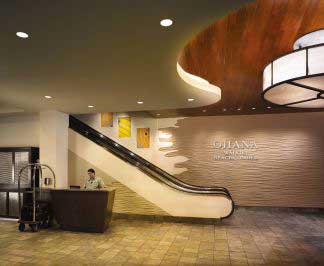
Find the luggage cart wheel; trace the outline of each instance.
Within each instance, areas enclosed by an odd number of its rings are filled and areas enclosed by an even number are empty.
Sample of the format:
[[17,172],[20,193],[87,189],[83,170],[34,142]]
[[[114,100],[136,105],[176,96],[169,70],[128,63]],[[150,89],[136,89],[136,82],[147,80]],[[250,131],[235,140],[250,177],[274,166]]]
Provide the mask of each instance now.
[[37,224],[31,224],[29,225],[32,231],[33,232],[37,232],[38,231],[38,227]]
[[24,223],[20,223],[18,227],[18,228],[20,232],[24,232],[25,228],[25,224]]

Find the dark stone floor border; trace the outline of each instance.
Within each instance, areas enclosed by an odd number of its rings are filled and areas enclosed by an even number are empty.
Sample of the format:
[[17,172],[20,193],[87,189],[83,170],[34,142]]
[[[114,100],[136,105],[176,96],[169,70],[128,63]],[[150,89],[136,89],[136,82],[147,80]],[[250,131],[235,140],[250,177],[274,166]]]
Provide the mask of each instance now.
[[236,208],[244,209],[248,210],[267,211],[267,212],[271,211],[278,212],[299,213],[303,213],[324,214],[324,208],[320,208],[300,207],[284,207],[264,206],[236,206]]
[[[158,215],[131,214],[127,213],[113,213],[113,220],[120,219],[139,220],[157,222],[171,222],[180,223],[203,224],[220,224],[222,219],[207,218],[185,217],[164,216]],[[289,207],[279,207],[263,206],[265,207],[259,206],[236,206],[235,209],[241,209],[261,211],[270,212],[268,211],[279,212],[292,213],[315,214],[324,214],[324,208],[311,208]],[[234,215],[235,217],[235,212]]]

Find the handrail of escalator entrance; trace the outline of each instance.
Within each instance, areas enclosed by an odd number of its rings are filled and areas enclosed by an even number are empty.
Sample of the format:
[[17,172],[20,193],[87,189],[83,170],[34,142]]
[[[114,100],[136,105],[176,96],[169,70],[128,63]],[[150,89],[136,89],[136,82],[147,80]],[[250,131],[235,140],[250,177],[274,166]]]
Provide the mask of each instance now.
[[[95,142],[99,145],[104,147],[116,154],[118,151],[118,157],[122,156],[126,161],[132,160],[139,167],[138,163],[152,171],[162,176],[174,184],[178,187],[182,188],[181,190],[185,189],[188,192],[208,194],[217,193],[221,193],[226,195],[232,200],[231,193],[224,187],[207,187],[191,185],[182,181],[166,172],[160,168],[149,162],[140,156],[134,153],[123,146],[84,123],[78,119],[70,115],[69,120],[69,127],[74,130],[83,135]],[[165,181],[160,178],[157,177],[160,181]],[[144,167],[140,167],[141,170],[146,170],[142,168]],[[95,139],[90,136],[92,135]]]

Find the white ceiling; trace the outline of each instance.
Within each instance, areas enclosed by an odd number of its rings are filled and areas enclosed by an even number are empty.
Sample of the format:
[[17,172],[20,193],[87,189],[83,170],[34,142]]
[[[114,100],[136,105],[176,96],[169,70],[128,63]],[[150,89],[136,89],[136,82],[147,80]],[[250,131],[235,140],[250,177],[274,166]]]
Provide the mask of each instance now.
[[[180,108],[208,105],[216,101],[217,96],[212,93],[193,88],[182,81],[177,74],[176,67],[178,53],[192,37],[206,26],[225,15],[231,10],[236,9],[250,0],[226,0],[222,1],[194,0],[137,0],[91,1],[87,0],[63,1],[44,1],[40,0],[26,1],[7,0],[0,2],[0,113],[15,111],[35,112],[46,109],[55,109],[70,113],[82,113],[108,111],[135,111]],[[171,18],[175,24],[169,28],[162,28],[159,23],[162,18]],[[27,39],[20,39],[14,34],[18,31],[27,32],[31,36]],[[45,94],[53,96],[51,100],[44,99]],[[144,101],[144,105],[137,105],[138,100]],[[196,100],[189,103],[186,98],[193,98]],[[95,105],[94,109],[89,109],[87,105]]]

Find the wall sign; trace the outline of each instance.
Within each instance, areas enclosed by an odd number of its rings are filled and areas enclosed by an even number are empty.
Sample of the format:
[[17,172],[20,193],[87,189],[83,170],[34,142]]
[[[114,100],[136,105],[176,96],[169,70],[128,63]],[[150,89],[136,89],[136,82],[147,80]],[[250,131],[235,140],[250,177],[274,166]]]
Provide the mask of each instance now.
[[113,127],[113,113],[111,112],[107,112],[105,113],[101,113],[101,127]]
[[137,128],[137,148],[149,148],[150,146],[150,128]]
[[257,159],[254,153],[257,149],[257,145],[255,141],[253,140],[228,140],[220,141],[216,140],[214,143],[214,147],[217,151],[217,155],[216,153],[213,159],[218,161],[227,160],[257,160]]
[[118,134],[119,138],[130,138],[131,136],[131,117],[119,117],[118,120]]

